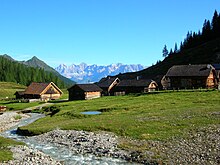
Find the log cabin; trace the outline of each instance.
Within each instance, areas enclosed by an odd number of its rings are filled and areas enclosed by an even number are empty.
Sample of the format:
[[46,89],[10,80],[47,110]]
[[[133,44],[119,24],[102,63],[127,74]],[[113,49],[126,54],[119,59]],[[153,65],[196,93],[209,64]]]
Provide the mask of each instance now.
[[131,93],[145,93],[154,91],[158,88],[158,84],[154,81],[150,79],[137,79],[139,78],[135,79],[121,80],[118,85],[114,87],[114,94],[117,95],[123,95]]
[[74,85],[68,89],[69,95],[69,101],[76,100],[87,100],[101,97],[101,95],[102,89],[100,87],[95,84],[76,84]]
[[98,82],[95,84],[97,85],[103,90],[102,93],[102,95],[106,96],[110,96],[114,95],[113,88],[114,87],[119,84],[120,81],[119,78],[115,77],[111,77],[109,76],[105,78],[103,78]]
[[162,78],[161,83],[162,84],[164,89],[184,89],[203,88],[215,88],[217,84],[217,75],[215,69],[212,65],[208,64],[202,64],[198,65],[175,65],[169,69],[164,77]]
[[63,92],[52,82],[48,83],[42,83],[32,82],[26,89],[25,91],[17,91],[15,94],[17,99],[22,99],[20,98],[27,99],[39,99],[44,101],[47,100],[52,100],[60,98]]

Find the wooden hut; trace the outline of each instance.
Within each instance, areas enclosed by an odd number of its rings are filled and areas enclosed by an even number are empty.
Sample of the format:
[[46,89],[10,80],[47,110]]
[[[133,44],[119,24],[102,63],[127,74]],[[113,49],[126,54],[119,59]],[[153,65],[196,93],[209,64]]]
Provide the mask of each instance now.
[[24,99],[24,95],[25,91],[16,91],[14,95],[15,95],[16,99]]
[[215,68],[217,77],[217,80],[219,83],[220,79],[220,64],[213,64],[211,65]]
[[103,78],[98,82],[95,84],[97,85],[103,90],[102,95],[108,96],[113,95],[114,95],[114,92],[112,90],[114,86],[118,85],[120,81],[119,78],[115,77],[111,77],[109,76],[105,78]]
[[42,83],[32,82],[26,89],[25,91],[21,92],[17,91],[15,94],[17,98],[32,99],[50,100],[57,99],[61,96],[63,92],[52,82],[48,83]]
[[132,93],[144,93],[154,91],[156,90],[158,86],[156,82],[150,79],[130,79],[128,80],[121,80],[119,84],[116,87],[115,85],[114,91],[115,95],[122,95]]
[[69,94],[69,98],[70,102],[72,100],[85,100],[97,98],[101,97],[101,95],[102,89],[98,86],[95,84],[76,84],[74,85],[68,89]]
[[208,64],[201,64],[199,65],[175,65],[169,69],[165,76],[162,78],[161,83],[162,84],[164,89],[177,89],[190,88],[188,89],[197,88],[212,88],[216,87],[217,83],[217,77],[216,72],[213,66]]

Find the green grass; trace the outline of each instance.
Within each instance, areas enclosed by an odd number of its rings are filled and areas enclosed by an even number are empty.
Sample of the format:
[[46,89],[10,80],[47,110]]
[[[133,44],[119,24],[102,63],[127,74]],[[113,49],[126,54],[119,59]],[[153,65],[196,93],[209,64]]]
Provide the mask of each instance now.
[[26,86],[11,82],[0,82],[0,92],[1,90],[0,95],[0,99],[11,98],[15,98],[14,93],[17,91],[21,91],[25,90]]
[[44,103],[45,102],[40,102],[24,103],[20,102],[16,100],[11,100],[13,101],[0,101],[0,105],[6,106],[8,108],[6,109],[10,111],[13,110],[23,110],[23,109],[39,105],[40,104]]
[[63,93],[60,98],[61,99],[68,99],[68,93],[67,89],[61,89]]
[[14,141],[10,139],[4,138],[0,136],[0,162],[11,160],[13,159],[13,155],[11,151],[7,148],[8,146],[23,145],[25,144],[23,143]]
[[[97,99],[85,101],[77,101],[58,103],[55,105],[60,107],[60,111],[52,117],[48,116],[20,129],[27,129],[34,134],[40,134],[57,128],[64,129],[84,130],[91,131],[108,131],[116,133],[118,135],[137,139],[152,140],[165,140],[174,137],[182,137],[187,131],[210,125],[220,124],[219,116],[214,114],[213,112],[219,112],[220,106],[220,92],[216,91],[210,91],[204,92],[178,92],[137,95],[110,97],[104,97]],[[83,115],[79,112],[88,111],[97,111],[102,111],[102,115]]]

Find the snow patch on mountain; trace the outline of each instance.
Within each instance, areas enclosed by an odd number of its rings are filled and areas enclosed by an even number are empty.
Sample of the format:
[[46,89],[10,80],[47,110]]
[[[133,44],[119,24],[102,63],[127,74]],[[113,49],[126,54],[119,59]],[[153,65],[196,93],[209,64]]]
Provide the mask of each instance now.
[[69,66],[65,65],[66,64],[61,64],[57,67],[54,69],[62,75],[78,83],[83,83],[96,82],[100,80],[102,78],[110,75],[111,76],[119,74],[119,73],[134,72],[147,68],[140,64],[134,64],[128,65],[120,63],[107,65],[108,66],[99,66],[95,64],[91,65],[87,65],[86,63],[82,63],[78,65],[77,64],[73,64]]

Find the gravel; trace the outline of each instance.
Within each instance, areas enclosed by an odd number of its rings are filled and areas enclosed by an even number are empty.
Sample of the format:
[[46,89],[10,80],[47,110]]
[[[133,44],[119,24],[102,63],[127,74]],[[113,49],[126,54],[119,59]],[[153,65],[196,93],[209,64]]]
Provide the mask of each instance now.
[[126,160],[130,157],[129,153],[125,151],[120,149],[117,147],[118,143],[118,137],[110,133],[103,132],[101,133],[97,133],[84,131],[64,130],[56,130],[37,136],[31,138],[33,138],[39,142],[42,143],[46,144],[50,143],[58,147],[62,147],[63,146],[68,148],[72,153],[77,154],[87,155],[90,154],[94,155],[98,157],[107,157],[118,158]]
[[53,159],[49,156],[48,156],[41,152],[35,149],[32,149],[26,146],[15,146],[17,147],[12,147],[10,148],[13,153],[14,153],[13,156],[14,160],[10,160],[10,161],[4,163],[0,163],[0,165],[43,165],[41,164],[48,165],[60,165],[64,164],[64,163],[57,161]]
[[[25,114],[19,114],[16,112],[5,112],[1,115],[0,116],[0,132],[2,132],[9,129],[10,128],[18,124],[20,120],[24,119],[29,117],[29,115]],[[19,117],[17,120],[16,117],[19,116]]]
[[163,155],[165,155],[166,160],[167,164],[186,164],[215,165],[219,165],[220,163],[220,125],[216,125],[214,126],[210,126],[205,128],[201,128],[195,131],[192,131],[188,133],[187,138],[178,139],[174,139],[171,141],[166,142],[161,145],[160,143],[159,148],[160,148]]

